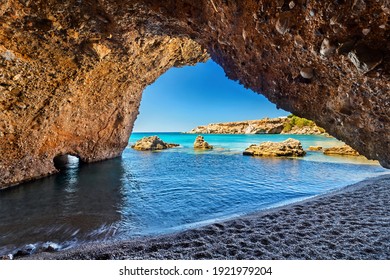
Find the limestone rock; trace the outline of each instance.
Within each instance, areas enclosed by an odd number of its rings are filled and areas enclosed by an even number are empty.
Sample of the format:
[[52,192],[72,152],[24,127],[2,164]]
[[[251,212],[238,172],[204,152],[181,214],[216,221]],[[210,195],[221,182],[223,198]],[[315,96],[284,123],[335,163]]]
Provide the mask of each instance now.
[[323,148],[320,146],[309,146],[308,150],[311,151],[321,151]]
[[209,143],[205,141],[203,136],[200,135],[196,137],[194,144],[194,149],[202,149],[206,150],[209,149],[213,149],[213,146],[211,145],[209,145]]
[[319,135],[323,135],[325,134],[323,129],[315,125],[311,126],[304,126],[300,127],[296,126],[291,127],[289,131],[284,131],[287,122],[289,122],[289,119],[285,117],[278,118],[267,118],[259,120],[255,120],[247,121],[236,122],[218,123],[199,126],[189,131],[188,133],[195,134],[298,134]]
[[245,155],[255,156],[270,157],[302,157],[307,153],[303,149],[300,141],[290,138],[282,142],[264,142],[258,145],[252,145],[246,149],[243,153]]
[[145,137],[137,141],[132,147],[133,149],[143,151],[157,150],[161,150],[176,147],[180,144],[176,144],[166,143],[156,136],[151,136],[149,137]]
[[324,132],[325,131],[321,128],[315,125],[313,126],[306,126],[300,127],[296,126],[292,128],[288,131],[282,131],[281,134],[303,135],[319,135],[328,136],[328,133]]
[[349,146],[347,145],[342,145],[344,146],[335,147],[324,149],[323,153],[326,155],[337,155],[354,156],[359,156],[360,154],[355,150]]

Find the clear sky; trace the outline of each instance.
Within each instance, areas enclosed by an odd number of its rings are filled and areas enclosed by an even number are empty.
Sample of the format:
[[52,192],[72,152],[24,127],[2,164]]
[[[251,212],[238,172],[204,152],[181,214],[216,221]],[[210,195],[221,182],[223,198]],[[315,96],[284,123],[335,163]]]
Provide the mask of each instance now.
[[230,80],[226,77],[223,69],[210,59],[207,63],[200,63],[194,66],[188,66],[180,68],[172,68],[165,73],[154,83],[146,88],[143,94],[140,108],[140,112],[134,126],[134,132],[183,132],[188,131],[197,126],[212,123],[260,119],[266,117],[274,117],[285,116],[290,113],[282,110],[277,110],[275,105],[271,103],[263,96],[246,89],[237,82]]

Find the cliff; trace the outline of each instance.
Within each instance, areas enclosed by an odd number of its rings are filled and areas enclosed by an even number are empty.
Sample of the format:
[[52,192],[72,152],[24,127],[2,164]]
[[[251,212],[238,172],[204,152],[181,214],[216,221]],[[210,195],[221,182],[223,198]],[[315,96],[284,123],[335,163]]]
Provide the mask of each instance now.
[[297,115],[313,120],[331,134],[342,140],[370,159],[378,159],[384,167],[390,167],[390,102],[390,42],[389,25],[390,5],[388,0],[300,1],[249,0],[245,1],[219,0],[187,1],[127,0],[119,1],[1,0],[0,5],[0,188],[57,172],[52,161],[58,155],[71,154],[79,157],[82,162],[91,162],[120,156],[126,145],[137,115],[143,89],[171,67],[193,64],[211,57],[223,67],[228,77],[265,96],[280,107]]
[[198,126],[187,133],[193,134],[299,134],[322,135],[327,135],[324,129],[320,128],[311,121],[300,118],[294,117],[267,118],[259,120],[246,121],[209,124],[204,126]]

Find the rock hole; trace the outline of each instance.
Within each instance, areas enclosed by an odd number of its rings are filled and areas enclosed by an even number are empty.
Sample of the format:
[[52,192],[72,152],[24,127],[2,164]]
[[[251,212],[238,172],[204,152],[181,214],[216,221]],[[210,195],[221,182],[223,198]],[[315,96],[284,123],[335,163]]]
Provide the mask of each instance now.
[[56,169],[60,171],[72,168],[76,168],[78,167],[80,162],[78,157],[72,155],[67,154],[63,155],[57,155],[53,160],[54,165]]

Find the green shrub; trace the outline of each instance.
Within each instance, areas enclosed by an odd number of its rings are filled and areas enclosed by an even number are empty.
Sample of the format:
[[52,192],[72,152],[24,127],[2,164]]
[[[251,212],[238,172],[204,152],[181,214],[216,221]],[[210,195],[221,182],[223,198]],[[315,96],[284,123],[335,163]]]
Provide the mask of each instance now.
[[284,125],[283,132],[287,132],[291,131],[292,127],[290,123],[288,122],[287,121]]
[[290,131],[293,127],[297,126],[297,127],[301,128],[305,126],[314,126],[315,124],[313,121],[293,115],[289,115],[288,117],[288,121],[285,125],[283,131],[286,132]]

